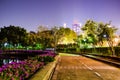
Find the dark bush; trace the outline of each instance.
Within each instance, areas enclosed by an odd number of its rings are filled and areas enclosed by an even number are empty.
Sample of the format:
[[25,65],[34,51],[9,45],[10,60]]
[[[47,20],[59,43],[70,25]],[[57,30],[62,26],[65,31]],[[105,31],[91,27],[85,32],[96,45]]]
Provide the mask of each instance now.
[[[108,55],[112,55],[111,48],[109,47],[97,47],[95,48],[88,48],[80,49],[79,47],[79,53],[93,53],[107,56]],[[59,52],[63,52],[72,53],[76,53],[77,52],[78,54],[78,48],[61,48],[63,49],[60,48],[56,50]],[[114,47],[115,52],[116,56],[120,56],[120,47]]]

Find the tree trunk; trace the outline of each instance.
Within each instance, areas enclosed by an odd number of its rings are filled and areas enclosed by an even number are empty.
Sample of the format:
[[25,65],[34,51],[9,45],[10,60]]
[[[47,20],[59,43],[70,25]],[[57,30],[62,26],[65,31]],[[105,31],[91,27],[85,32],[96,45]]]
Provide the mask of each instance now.
[[112,53],[112,56],[116,56],[115,53],[114,47],[113,44],[113,40],[112,42],[109,38],[108,40],[107,38],[109,46]]

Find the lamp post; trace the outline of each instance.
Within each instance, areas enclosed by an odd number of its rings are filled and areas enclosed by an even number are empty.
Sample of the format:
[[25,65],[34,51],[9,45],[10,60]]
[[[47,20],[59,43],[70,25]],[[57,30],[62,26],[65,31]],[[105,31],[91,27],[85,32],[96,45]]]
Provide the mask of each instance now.
[[57,40],[57,34],[59,27],[55,27],[53,30],[54,42],[54,52],[56,53]]
[[55,30],[54,35],[54,51],[56,54],[56,38],[57,40],[56,35],[57,32]]

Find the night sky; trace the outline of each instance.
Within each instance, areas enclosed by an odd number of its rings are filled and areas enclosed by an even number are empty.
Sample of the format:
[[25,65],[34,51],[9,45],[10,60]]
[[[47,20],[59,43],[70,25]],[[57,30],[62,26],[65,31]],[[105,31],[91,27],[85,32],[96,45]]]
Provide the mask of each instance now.
[[[52,27],[56,25],[57,26],[62,26],[65,22],[70,29],[75,21],[77,21],[83,24],[87,21],[85,20],[91,19],[97,22],[102,22],[106,23],[110,21],[112,21],[112,25],[116,26],[118,29],[120,26],[120,0],[0,0],[0,27],[12,25],[24,27],[28,31],[36,31],[39,25],[44,25],[49,27],[53,26]],[[119,28],[118,33],[120,36],[120,30]]]

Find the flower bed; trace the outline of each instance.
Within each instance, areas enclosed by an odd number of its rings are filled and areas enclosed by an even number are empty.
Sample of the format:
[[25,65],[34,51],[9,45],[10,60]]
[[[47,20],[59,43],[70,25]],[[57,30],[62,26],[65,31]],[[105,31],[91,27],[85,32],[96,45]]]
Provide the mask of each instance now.
[[2,54],[2,50],[0,50],[0,54]]
[[30,57],[34,57],[38,55],[51,54],[54,56],[55,53],[52,51],[48,51],[34,50],[4,50],[0,55],[0,59],[20,59],[21,60],[26,59]]
[[55,54],[51,52],[47,51],[45,52],[46,54],[37,55],[37,56],[27,59],[24,60],[19,62],[13,62],[9,64],[3,65],[0,67],[0,80],[2,79],[3,80],[23,80],[27,79],[32,75],[39,69],[43,67],[43,66],[49,62],[54,61]]
[[54,61],[54,57],[57,55],[53,54],[55,53],[49,52],[45,54],[38,55],[35,57],[32,58],[35,60],[37,60],[45,63],[46,64],[50,62]]
[[13,53],[19,54],[23,53],[28,54],[26,53],[31,54],[41,54],[45,52],[41,50],[4,50],[3,53],[6,54],[15,54]]
[[10,63],[12,64],[3,65],[0,69],[0,77],[4,80],[23,80],[29,78],[30,74],[31,75],[38,70],[38,69],[43,67],[44,63],[43,62],[39,62],[36,60],[32,61],[34,60],[24,60],[26,61],[22,61],[18,63],[14,62]]

